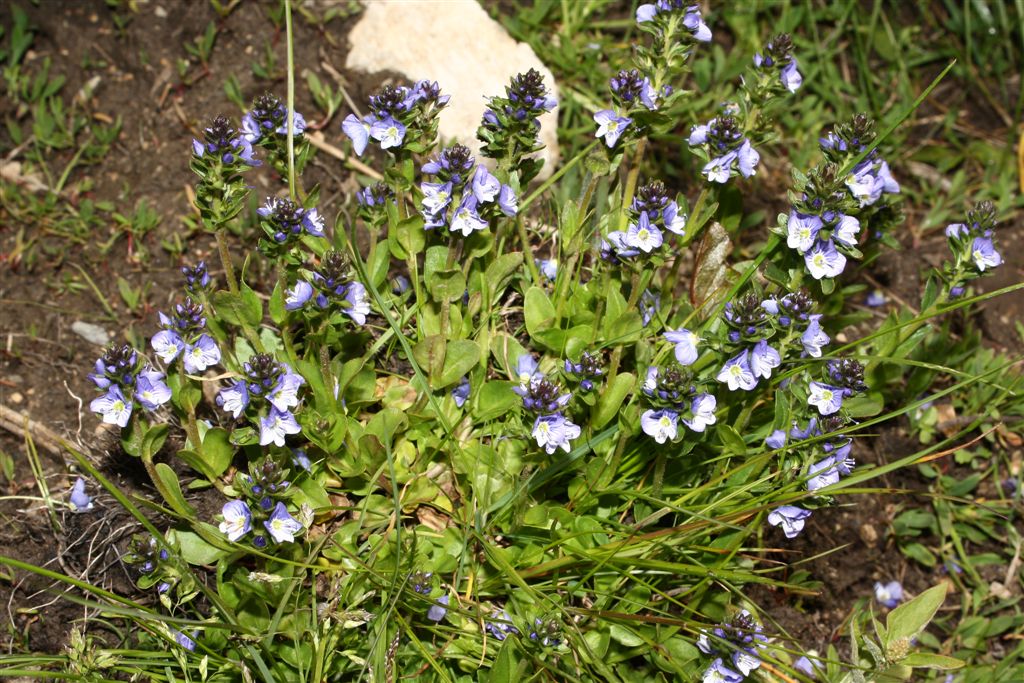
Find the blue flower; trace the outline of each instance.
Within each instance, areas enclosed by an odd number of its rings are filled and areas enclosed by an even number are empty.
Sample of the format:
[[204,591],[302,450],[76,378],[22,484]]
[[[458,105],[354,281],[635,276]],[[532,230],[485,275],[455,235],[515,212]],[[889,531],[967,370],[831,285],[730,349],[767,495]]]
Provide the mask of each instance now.
[[116,385],[110,385],[107,393],[91,401],[90,408],[94,413],[101,415],[104,423],[117,425],[122,428],[126,427],[131,416],[133,406],[131,401],[126,400],[120,388]]
[[285,309],[290,311],[300,309],[309,301],[312,296],[314,291],[312,285],[303,280],[298,280],[291,290],[286,291],[284,301]]
[[614,147],[619,138],[632,121],[630,117],[620,116],[613,110],[602,110],[594,114],[593,119],[600,125],[595,137],[603,139],[608,148]]
[[372,117],[366,117],[362,119],[357,118],[354,114],[350,114],[342,121],[342,128],[344,133],[349,137],[353,144],[353,149],[358,157],[363,154],[370,138],[371,127],[376,120]]
[[971,256],[973,261],[979,272],[984,272],[986,268],[995,268],[1002,264],[1002,257],[995,248],[991,237],[977,237],[973,240],[971,248]]
[[640,298],[639,305],[642,321],[642,325],[646,327],[660,311],[661,296],[649,289],[645,289]]
[[881,582],[876,582],[874,586],[875,599],[881,604],[891,609],[896,607],[903,599],[903,589],[901,585],[898,581],[892,581],[883,585]]
[[498,195],[501,189],[501,182],[482,165],[477,167],[476,171],[473,177],[472,186],[473,195],[479,203],[486,203],[493,202]]
[[571,441],[579,437],[581,433],[580,427],[576,425],[559,413],[549,415],[541,415],[536,418],[532,432],[538,446],[544,448],[549,455],[555,452],[559,448],[569,453],[571,447]]
[[663,244],[663,238],[662,234],[655,226],[651,224],[647,213],[641,213],[638,223],[631,224],[625,236],[624,241],[628,246],[636,248],[645,253],[649,253]]
[[703,432],[706,427],[716,422],[715,412],[717,405],[717,401],[714,395],[703,393],[694,397],[691,402],[691,408],[692,418],[688,419],[684,418],[683,421],[690,429],[696,432]]
[[805,520],[811,515],[811,511],[795,506],[787,505],[783,505],[772,511],[768,516],[768,522],[773,526],[781,526],[786,537],[791,539],[796,537],[803,529],[805,524]]
[[743,675],[727,667],[721,658],[717,658],[705,671],[702,677],[702,683],[739,683],[745,679]]
[[859,220],[852,216],[841,214],[833,230],[833,239],[841,245],[852,248],[857,246],[857,237],[861,228]]
[[220,362],[221,358],[221,353],[215,341],[209,335],[203,334],[194,343],[187,345],[183,354],[183,363],[186,373],[195,374],[205,371],[209,367]]
[[489,618],[485,620],[485,627],[492,636],[497,640],[502,641],[510,634],[518,634],[519,630],[514,626],[507,611],[495,609],[491,614]]
[[557,277],[557,273],[558,261],[554,259],[535,259],[535,262],[541,275],[549,281],[554,282]]
[[172,393],[170,388],[162,381],[164,374],[150,368],[140,372],[136,382],[136,390],[134,396],[146,410],[154,410],[171,399]]
[[303,525],[292,517],[288,512],[284,503],[279,501],[274,508],[268,519],[263,523],[268,532],[276,543],[294,542],[294,535],[298,533],[304,529]]
[[277,384],[267,396],[269,402],[280,411],[285,411],[298,405],[298,389],[306,383],[302,376],[292,372],[290,366],[282,364],[283,371],[278,380]]
[[518,211],[518,198],[513,189],[507,185],[502,185],[498,199],[498,204],[501,211],[508,217],[513,217],[517,215]]
[[717,381],[726,383],[732,392],[738,389],[753,390],[757,384],[757,379],[749,366],[749,350],[745,350],[728,360],[716,377]]
[[675,439],[677,432],[677,426],[678,414],[671,410],[663,409],[665,410],[647,410],[641,416],[641,426],[644,433],[653,437],[658,444],[662,444]]
[[805,353],[810,356],[816,358],[821,357],[822,351],[822,347],[830,342],[830,338],[822,329],[820,323],[821,314],[810,314],[808,325],[801,337],[801,342]]
[[252,528],[252,522],[251,513],[247,504],[240,500],[233,500],[225,504],[222,509],[223,520],[219,526],[219,530],[226,535],[229,541],[236,542],[247,534]]
[[233,384],[223,389],[217,394],[216,399],[217,404],[223,408],[227,412],[231,413],[233,418],[237,419],[249,404],[249,395],[247,382],[243,380],[238,380]]
[[532,381],[541,379],[545,376],[539,371],[537,362],[531,354],[526,353],[519,356],[517,360],[516,369],[516,377],[521,387],[527,387]]
[[787,433],[783,430],[775,430],[765,439],[765,445],[774,450],[779,449],[785,446],[787,439]]
[[86,482],[82,477],[78,477],[71,491],[69,502],[72,511],[78,513],[85,512],[93,509],[94,505],[91,498],[86,492]]
[[464,196],[460,205],[456,210],[451,222],[451,230],[454,232],[461,232],[463,236],[467,237],[475,231],[480,231],[488,229],[488,222],[481,218],[477,210],[478,201],[476,197],[472,195]]
[[442,621],[445,617],[447,613],[447,607],[450,601],[450,596],[446,594],[437,599],[436,603],[431,606],[428,610],[426,616],[427,619],[436,623]]
[[459,408],[463,407],[463,406],[470,397],[471,389],[471,385],[468,378],[464,376],[460,381],[460,382],[451,392],[454,401]]
[[181,353],[185,346],[184,342],[178,334],[172,330],[164,329],[154,335],[151,340],[151,345],[157,355],[165,364],[169,364]]
[[345,296],[345,305],[342,310],[348,316],[358,325],[364,325],[366,322],[366,316],[371,313],[368,294],[364,284],[357,282],[352,282],[347,285]]
[[402,123],[391,117],[387,117],[373,122],[370,128],[369,134],[371,138],[380,142],[382,149],[387,149],[395,147],[400,147],[404,139],[406,132],[406,128]]
[[191,637],[181,632],[171,628],[171,632],[174,637],[177,644],[188,651],[194,651],[195,647],[195,642]]
[[787,225],[787,246],[802,253],[808,251],[815,243],[819,232],[823,226],[823,222],[819,216],[802,214],[794,209],[790,212]]
[[808,270],[815,279],[834,278],[843,272],[847,261],[846,257],[836,249],[835,244],[830,240],[818,240],[810,250],[804,254],[805,262]]
[[685,366],[692,365],[698,359],[698,353],[697,344],[702,340],[696,334],[686,329],[681,329],[677,330],[668,330],[664,333],[664,337],[675,345],[674,350],[675,357],[679,364]]
[[265,417],[260,418],[260,445],[265,446],[273,443],[282,448],[285,444],[286,436],[301,433],[301,428],[290,412],[280,410],[276,407],[271,407],[269,414]]
[[755,377],[770,378],[772,370],[781,364],[781,358],[779,352],[769,345],[766,340],[762,339],[752,349],[750,355],[750,368]]
[[808,400],[808,404],[816,407],[821,415],[830,415],[836,413],[841,408],[843,399],[849,390],[813,381],[809,383],[810,393]]

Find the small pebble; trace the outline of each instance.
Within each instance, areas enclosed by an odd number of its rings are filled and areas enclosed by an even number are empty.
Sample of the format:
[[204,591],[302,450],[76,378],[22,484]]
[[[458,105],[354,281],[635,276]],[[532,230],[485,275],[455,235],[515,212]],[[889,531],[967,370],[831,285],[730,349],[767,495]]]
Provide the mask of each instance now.
[[72,331],[91,343],[101,347],[107,346],[110,341],[110,336],[102,327],[82,321],[75,321],[71,326]]
[[11,394],[10,393],[9,398],[10,402],[16,404],[20,404],[23,400],[22,394],[18,392],[15,392]]
[[167,18],[168,14],[167,10],[159,5],[154,8],[154,12],[155,16],[162,19]]

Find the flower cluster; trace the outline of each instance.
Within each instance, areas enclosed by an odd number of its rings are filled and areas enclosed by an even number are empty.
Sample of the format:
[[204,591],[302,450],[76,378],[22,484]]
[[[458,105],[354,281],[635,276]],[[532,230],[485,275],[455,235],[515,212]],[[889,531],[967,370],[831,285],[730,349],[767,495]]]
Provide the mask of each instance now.
[[123,428],[127,426],[136,406],[140,406],[147,411],[153,411],[171,399],[171,389],[163,382],[164,374],[143,363],[136,351],[128,344],[112,344],[95,363],[94,372],[87,376],[104,394],[90,402],[90,409],[101,417],[104,423],[115,424]]
[[642,254],[647,256],[659,249],[665,242],[664,230],[681,237],[685,235],[687,216],[681,210],[678,204],[669,194],[663,183],[659,181],[652,181],[639,188],[629,208],[629,228],[625,231],[617,230],[609,232],[606,238],[600,244],[601,257],[614,263],[626,261]]
[[724,114],[711,120],[706,124],[700,124],[693,127],[687,141],[691,148],[695,148],[706,161],[701,173],[711,182],[725,183],[737,172],[745,178],[755,175],[760,156],[741,129],[739,123],[732,114]]
[[438,157],[423,165],[422,173],[435,178],[434,182],[423,181],[420,186],[423,196],[421,208],[425,229],[446,227],[453,233],[460,233],[465,237],[488,228],[491,220],[501,215],[512,217],[518,213],[518,199],[512,187],[503,184],[482,165],[477,165],[469,149],[462,145],[456,144],[443,150]]
[[356,192],[356,198],[359,208],[360,215],[366,220],[375,225],[384,223],[387,219],[387,203],[395,204],[395,191],[384,182],[377,182]]
[[260,433],[259,443],[264,446],[273,443],[283,448],[287,436],[300,433],[301,429],[291,410],[299,405],[298,391],[305,381],[300,375],[293,373],[287,364],[279,363],[269,354],[255,354],[244,365],[244,376],[229,386],[221,389],[216,398],[216,403],[236,419],[246,412],[259,420]]
[[[259,462],[252,463],[248,474],[242,473],[237,476],[235,482],[236,489],[240,488],[242,498],[230,501],[222,507],[222,521],[218,528],[232,542],[237,542],[253,531],[252,545],[258,549],[268,546],[268,537],[278,544],[295,542],[295,536],[303,531],[307,525],[290,515],[286,502],[291,492],[291,483],[287,478],[288,470],[279,466],[275,461],[268,457]],[[299,517],[308,518],[311,511],[306,511]]]
[[155,538],[147,534],[135,535],[129,545],[128,552],[120,558],[127,564],[135,566],[141,575],[137,582],[140,588],[145,589],[155,585],[159,593],[165,593],[170,589],[175,578],[173,568],[170,562],[170,554],[167,548],[159,544]]
[[194,156],[207,162],[218,162],[228,167],[251,166],[258,166],[260,162],[253,157],[252,144],[245,133],[238,131],[227,118],[218,115],[208,127],[203,130],[203,140],[193,139],[192,146]]
[[568,377],[579,382],[580,391],[587,392],[593,389],[595,380],[603,376],[604,372],[600,355],[587,352],[583,352],[578,363],[567,358],[564,362],[564,374]]
[[1003,260],[994,243],[994,235],[997,222],[995,205],[988,201],[977,204],[967,215],[967,222],[950,224],[944,231],[954,258],[952,265],[947,270],[947,278],[954,296],[962,293],[964,284],[967,280],[975,278],[1001,265]]
[[657,25],[667,24],[674,21],[679,21],[691,35],[693,40],[701,42],[709,42],[712,37],[712,33],[702,17],[699,6],[695,4],[691,4],[685,0],[657,0],[657,2],[641,4],[636,11],[636,21],[640,24],[651,22]]
[[540,170],[540,161],[524,160],[524,156],[540,150],[542,146],[538,142],[540,127],[539,117],[556,106],[557,102],[545,85],[541,74],[532,68],[525,73],[516,74],[505,89],[506,97],[490,97],[476,136],[482,141],[481,155],[506,163],[509,169],[518,168],[521,172],[520,182],[526,183]]
[[368,294],[364,285],[351,279],[349,264],[344,255],[332,250],[324,255],[318,268],[311,273],[310,281],[300,280],[285,295],[285,310],[299,310],[312,300],[320,310],[336,308],[353,320],[357,325],[364,325],[370,310]]
[[[871,206],[877,203],[884,194],[895,194],[900,192],[900,186],[892,176],[887,162],[881,158],[876,149],[872,149],[865,158],[855,165],[851,172],[842,180],[849,195],[853,197],[860,208]],[[875,139],[874,122],[864,114],[858,114],[849,122],[838,126],[820,141],[822,151],[830,162],[842,167],[869,148]]]
[[304,233],[314,237],[324,237],[324,222],[316,208],[305,208],[286,198],[272,197],[267,199],[264,205],[257,210],[257,214],[261,217],[261,225],[268,236],[277,244],[282,245],[295,240]]
[[[769,40],[764,47],[764,54],[756,53],[753,59],[755,67],[760,71],[770,75],[771,83],[776,83],[793,94],[798,90],[802,83],[802,76],[798,70],[798,64],[796,58],[791,54],[793,46],[789,34],[782,33]],[[777,73],[777,79],[773,77]]]
[[[276,135],[283,136],[287,135],[288,125],[288,109],[286,104],[273,94],[266,93],[254,99],[251,111],[243,116],[241,123],[243,136],[250,144],[256,144],[270,140]],[[293,136],[301,136],[306,128],[307,124],[302,114],[296,111],[294,115]]]
[[697,642],[698,649],[705,654],[716,658],[703,674],[703,682],[708,683],[740,683],[761,665],[761,651],[767,643],[767,638],[763,633],[763,628],[747,610],[742,610],[729,621],[714,627],[710,632],[702,630]]
[[[674,364],[664,369],[652,366],[648,368],[642,390],[652,407],[641,414],[641,427],[644,433],[652,437],[659,444],[675,440],[678,432],[678,422],[683,414],[682,422],[694,432],[703,432],[707,426],[716,423],[717,400],[714,395],[698,390],[690,373],[680,364]],[[689,335],[688,330],[678,330],[679,335]],[[676,337],[676,333],[670,331],[671,339]]]
[[205,332],[206,322],[203,304],[197,302],[190,297],[186,297],[183,303],[177,304],[171,317],[162,312],[158,314],[163,329],[152,337],[151,346],[158,357],[168,365],[181,356],[186,373],[195,374],[200,373],[221,361],[221,352],[215,340]]
[[342,123],[343,132],[351,139],[355,153],[361,157],[371,139],[378,143],[383,150],[408,148],[412,151],[419,151],[405,144],[407,138],[415,140],[422,137],[431,141],[436,137],[437,115],[448,104],[449,96],[441,94],[437,83],[421,79],[412,87],[387,85],[369,97],[371,113],[361,118],[349,113]]
[[200,260],[195,266],[182,266],[181,271],[185,281],[185,289],[188,294],[192,296],[197,297],[209,290],[211,281],[205,261]]
[[579,437],[582,430],[562,414],[561,410],[568,404],[572,396],[570,392],[563,393],[560,386],[547,378],[539,369],[537,361],[530,354],[523,354],[517,360],[516,375],[519,383],[512,390],[522,398],[524,408],[537,414],[532,431],[532,435],[539,446],[549,454],[553,454],[559,447],[569,453],[571,446],[571,441]]

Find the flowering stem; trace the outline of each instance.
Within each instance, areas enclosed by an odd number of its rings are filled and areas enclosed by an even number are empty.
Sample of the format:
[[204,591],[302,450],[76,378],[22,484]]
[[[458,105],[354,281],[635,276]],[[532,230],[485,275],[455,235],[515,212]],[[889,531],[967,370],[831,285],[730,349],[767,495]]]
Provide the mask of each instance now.
[[637,185],[641,165],[647,142],[647,137],[640,139],[636,147],[633,163],[633,165],[628,174],[622,204],[620,208],[619,229],[624,231],[627,227],[628,219],[627,207],[632,203]]
[[231,260],[224,228],[221,225],[214,229],[220,258],[225,274],[225,278],[228,288],[231,293],[236,295],[239,293],[239,289],[233,266]]
[[543,183],[520,203],[519,210],[520,214],[527,207],[560,178],[578,163],[598,145],[600,141],[596,139],[556,171]]
[[[642,292],[646,283],[641,281],[641,273],[638,271],[632,275],[630,297],[627,303],[626,310],[631,311],[636,307]],[[620,343],[614,350],[610,360],[608,377],[612,379],[616,376],[621,357],[623,347]],[[650,273],[646,272],[643,274],[645,281]]]
[[285,0],[285,15],[287,54],[287,95],[288,117],[286,133],[288,158],[288,174],[289,192],[292,202],[297,200],[295,183],[296,179],[294,145],[294,104],[295,94],[294,71],[294,51],[291,6],[290,0]]
[[516,226],[523,251],[524,259],[529,270],[533,281],[535,285],[540,286],[541,282],[541,278],[539,270],[533,258],[533,252],[528,233],[521,212],[516,215]]
[[[701,213],[709,193],[709,188],[706,184],[700,194],[689,216],[683,238],[689,243],[695,235],[691,233],[690,228]],[[682,254],[677,253],[667,278],[663,281],[662,295],[667,297],[673,294],[677,284],[678,276],[682,261]]]
[[667,449],[660,448],[657,453],[652,484],[652,491],[651,495],[655,499],[661,498],[663,492],[663,488],[667,457]]
[[[571,252],[569,260],[565,267],[559,269],[561,274],[559,285],[555,294],[556,298],[556,321],[560,321],[564,303],[568,297],[567,289],[570,281],[574,276],[576,263],[583,250],[582,245],[566,245]],[[582,222],[598,182],[597,176],[590,174],[589,180],[578,205],[577,221]],[[578,224],[575,228],[575,235],[583,235],[581,228]]]

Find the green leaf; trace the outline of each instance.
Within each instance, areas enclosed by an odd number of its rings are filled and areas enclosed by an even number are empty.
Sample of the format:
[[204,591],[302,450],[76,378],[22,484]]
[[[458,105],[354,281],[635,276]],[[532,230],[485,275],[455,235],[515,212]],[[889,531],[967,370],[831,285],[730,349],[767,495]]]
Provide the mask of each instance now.
[[602,392],[599,400],[593,412],[591,425],[594,430],[601,429],[617,414],[624,400],[635,384],[635,376],[630,373],[620,373],[610,380]]
[[424,261],[424,282],[431,297],[438,301],[451,301],[460,298],[466,290],[466,279],[460,267],[456,266],[448,267],[449,250],[446,246],[434,246],[427,249]]
[[441,376],[442,369],[444,368],[446,352],[446,340],[444,335],[438,334],[426,337],[418,342],[413,348],[413,357],[420,366],[428,375],[432,383]]
[[532,336],[551,328],[555,325],[556,310],[543,289],[533,286],[527,291],[524,302],[524,313],[525,323],[528,333]]
[[612,639],[627,647],[637,647],[644,645],[645,641],[634,632],[618,624],[612,624],[610,627],[610,635]]
[[275,286],[270,298],[268,307],[271,320],[278,326],[282,325],[286,319],[287,315],[287,311],[284,306],[284,295],[281,281],[279,281]]
[[183,497],[177,476],[171,468],[164,463],[157,463],[154,467],[154,471],[159,480],[157,484],[168,505],[176,512],[184,517],[195,518],[197,512]]
[[515,409],[520,398],[511,390],[517,383],[506,381],[490,381],[485,383],[478,394],[476,411],[473,416],[480,421],[484,421],[500,417]]
[[518,668],[515,661],[513,651],[513,645],[514,639],[506,639],[501,648],[492,666],[487,679],[488,683],[515,683],[518,679]]
[[388,239],[392,254],[397,258],[404,259],[410,254],[417,254],[423,251],[426,241],[426,233],[423,227],[424,223],[421,216],[417,215],[399,222],[393,231],[394,239]]
[[467,340],[456,340],[448,343],[445,353],[443,368],[440,377],[439,385],[433,388],[438,389],[446,387],[458,381],[461,377],[469,372],[479,361],[481,353],[479,345],[475,341]]
[[519,252],[513,252],[497,257],[486,269],[484,279],[488,288],[491,301],[495,301],[501,291],[505,288],[508,280],[523,261],[523,254]]
[[217,427],[208,430],[203,438],[202,456],[208,468],[207,474],[215,477],[220,476],[228,469],[235,454],[235,450],[231,443],[229,434],[225,429]]
[[262,322],[262,305],[256,293],[242,281],[239,294],[233,294],[224,290],[216,292],[211,295],[211,301],[219,317],[230,324],[255,328]]
[[735,428],[727,424],[719,424],[716,431],[722,443],[730,453],[737,455],[742,455],[746,453],[746,445],[742,437]]
[[121,430],[121,445],[125,452],[135,457],[140,457],[143,449],[143,442],[148,429],[148,424],[141,418],[137,414],[133,414],[125,428]]
[[966,662],[955,658],[942,655],[926,653],[912,653],[901,661],[903,665],[916,668],[925,668],[947,670],[962,668]]
[[178,548],[180,555],[189,565],[211,565],[221,558],[227,555],[226,551],[216,548],[205,541],[197,534],[191,531],[179,530],[170,530],[168,540]]
[[911,639],[926,627],[942,604],[945,598],[948,587],[947,583],[942,583],[925,591],[910,601],[899,606],[886,616],[886,633],[884,638],[887,651],[892,643],[900,639]]

